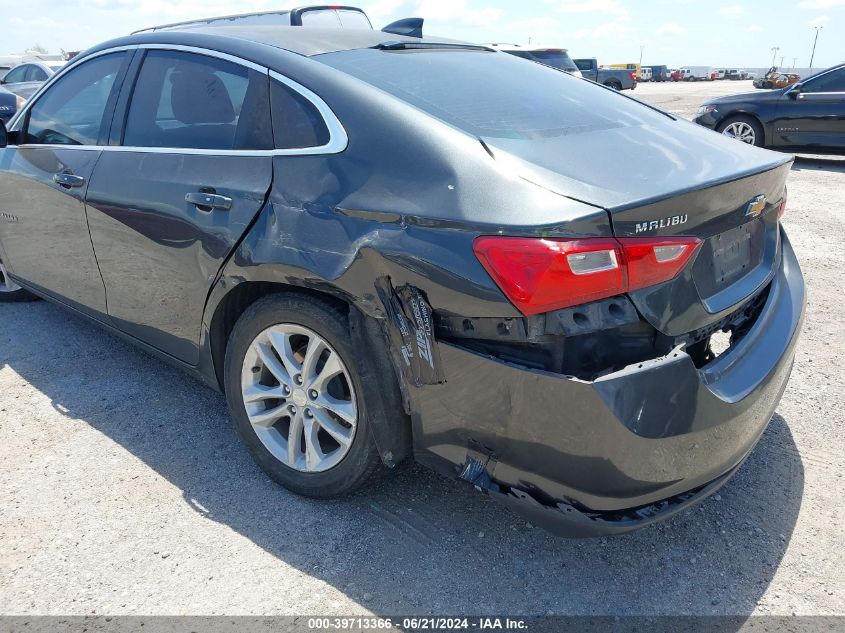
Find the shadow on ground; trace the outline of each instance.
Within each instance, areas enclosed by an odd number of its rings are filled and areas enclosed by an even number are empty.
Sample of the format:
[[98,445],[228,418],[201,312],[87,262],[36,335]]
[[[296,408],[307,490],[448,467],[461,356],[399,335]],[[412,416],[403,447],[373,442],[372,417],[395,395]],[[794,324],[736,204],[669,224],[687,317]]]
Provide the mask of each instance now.
[[845,173],[845,157],[829,157],[802,155],[798,155],[795,159],[792,169],[795,171],[825,171]]
[[26,305],[0,305],[0,320],[4,323],[0,359],[47,396],[62,415],[85,421],[142,460],[183,492],[185,503],[212,520],[227,525],[285,563],[322,580],[377,614],[425,613],[494,614],[749,614],[771,581],[781,561],[797,520],[804,483],[802,463],[786,421],[776,415],[758,446],[737,476],[722,489],[721,496],[667,523],[621,537],[583,541],[560,540],[532,527],[464,484],[448,481],[412,464],[402,468],[367,493],[343,501],[319,502],[299,498],[276,486],[254,466],[230,426],[223,397],[116,338],[46,302]]

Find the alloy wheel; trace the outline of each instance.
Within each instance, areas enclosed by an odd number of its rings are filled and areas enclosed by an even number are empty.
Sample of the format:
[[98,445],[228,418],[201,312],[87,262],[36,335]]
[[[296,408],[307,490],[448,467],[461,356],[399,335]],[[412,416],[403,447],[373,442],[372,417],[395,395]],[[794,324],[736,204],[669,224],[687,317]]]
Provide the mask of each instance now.
[[327,341],[311,329],[297,324],[279,324],[266,329],[253,340],[245,355],[241,378],[242,397],[248,418],[256,435],[271,454],[286,466],[301,472],[323,472],[337,465],[347,455],[354,439],[358,420],[358,409],[352,379],[342,359]]
[[9,293],[16,292],[22,288],[9,278],[6,269],[0,260],[0,293]]
[[745,143],[752,145],[756,144],[756,133],[753,127],[744,121],[737,121],[727,125],[721,133],[725,135]]

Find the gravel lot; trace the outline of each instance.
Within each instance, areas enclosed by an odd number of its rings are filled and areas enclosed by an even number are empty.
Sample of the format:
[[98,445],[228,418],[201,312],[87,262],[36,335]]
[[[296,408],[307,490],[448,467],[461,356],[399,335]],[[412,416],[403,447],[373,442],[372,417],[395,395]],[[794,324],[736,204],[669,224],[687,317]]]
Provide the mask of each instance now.
[[[842,352],[845,347],[842,306],[845,232],[845,159],[799,158],[794,167],[785,222],[804,269],[810,292],[807,319],[791,384],[761,443],[737,476],[713,500],[671,522],[619,538],[584,541],[558,540],[516,518],[473,490],[412,465],[383,480],[372,492],[349,500],[322,503],[299,498],[276,486],[253,465],[229,424],[223,398],[137,349],[48,303],[0,305],[0,610],[4,614],[394,614],[398,613],[531,614],[844,614],[842,472],[845,459]],[[641,85],[634,96],[689,117],[707,96],[751,89],[750,82]]]

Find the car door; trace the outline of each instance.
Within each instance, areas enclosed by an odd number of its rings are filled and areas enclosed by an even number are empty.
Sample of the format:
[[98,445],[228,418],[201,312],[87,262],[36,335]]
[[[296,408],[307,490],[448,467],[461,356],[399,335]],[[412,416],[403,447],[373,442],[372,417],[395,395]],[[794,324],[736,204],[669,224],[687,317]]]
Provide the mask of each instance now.
[[845,66],[819,75],[804,82],[798,87],[785,93],[778,107],[777,118],[773,127],[775,144],[781,147],[799,149],[807,151],[845,151]]
[[0,238],[10,271],[19,278],[89,314],[103,318],[106,312],[105,292],[91,243],[84,200],[94,167],[101,153],[100,145],[109,137],[107,127],[127,62],[126,52],[117,52],[81,62],[52,84],[28,109],[12,130],[12,145],[0,151],[0,207],[4,213],[0,222]]
[[221,266],[264,205],[272,180],[272,132],[269,103],[269,77],[266,69],[205,53],[171,50],[147,49],[131,91],[128,84],[119,102],[127,101],[124,113],[119,106],[114,120],[121,125],[113,145],[100,157],[88,190],[90,234],[106,288],[110,318],[119,329],[185,362],[197,364],[201,321],[208,292]]

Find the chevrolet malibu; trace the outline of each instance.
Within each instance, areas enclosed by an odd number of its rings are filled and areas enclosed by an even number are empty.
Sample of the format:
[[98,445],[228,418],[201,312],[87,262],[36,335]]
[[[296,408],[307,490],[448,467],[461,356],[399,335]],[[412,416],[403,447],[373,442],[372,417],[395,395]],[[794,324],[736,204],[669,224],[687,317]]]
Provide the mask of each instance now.
[[35,95],[0,134],[0,299],[14,301],[38,296],[50,299],[195,375],[227,396],[233,422],[249,452],[268,475],[295,493],[322,498],[351,494],[379,472],[411,457],[445,475],[460,479],[557,534],[575,536],[621,533],[672,516],[713,493],[741,466],[765,429],[789,378],[804,307],[804,281],[782,225],[791,158],[733,141],[592,83],[485,47],[356,30],[199,24],[160,29],[101,44],[74,59]]

